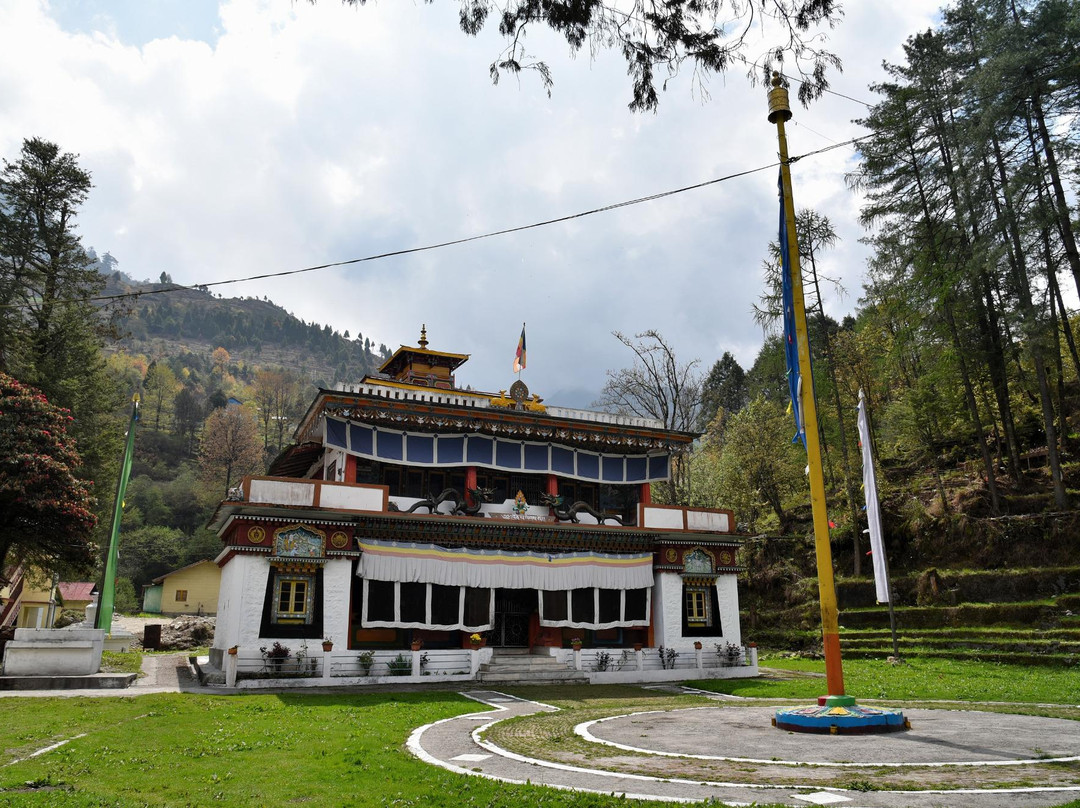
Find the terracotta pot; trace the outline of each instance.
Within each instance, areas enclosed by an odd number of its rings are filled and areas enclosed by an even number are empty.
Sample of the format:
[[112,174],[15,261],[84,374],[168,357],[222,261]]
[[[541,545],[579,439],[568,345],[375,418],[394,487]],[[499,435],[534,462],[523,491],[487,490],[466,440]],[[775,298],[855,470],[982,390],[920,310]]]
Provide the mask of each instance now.
[[748,647],[752,648],[756,648],[757,646],[756,642],[750,642],[749,644],[748,642]]
[[227,649],[227,654],[235,656],[238,652],[238,648],[234,647],[231,647]]
[[331,652],[333,648],[333,642],[322,642],[322,648],[324,652]]
[[421,650],[423,643],[421,640],[414,640],[411,644],[411,648],[413,651],[417,651]]
[[643,647],[643,643],[636,643],[635,642],[634,647],[635,652],[639,652],[642,651]]
[[481,646],[481,643],[477,642],[473,642],[469,644],[471,645],[472,650],[479,650]]
[[694,641],[694,646],[695,650],[701,650],[702,648],[702,644],[700,641],[696,641],[695,643]]

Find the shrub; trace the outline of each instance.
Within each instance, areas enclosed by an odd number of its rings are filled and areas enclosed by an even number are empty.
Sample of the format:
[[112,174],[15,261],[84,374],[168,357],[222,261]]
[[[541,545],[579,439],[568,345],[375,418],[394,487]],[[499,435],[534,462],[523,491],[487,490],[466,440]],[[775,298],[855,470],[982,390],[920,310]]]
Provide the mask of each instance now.
[[412,664],[411,659],[407,659],[403,654],[399,653],[394,659],[387,663],[390,675],[395,676],[401,676],[410,675],[412,670]]

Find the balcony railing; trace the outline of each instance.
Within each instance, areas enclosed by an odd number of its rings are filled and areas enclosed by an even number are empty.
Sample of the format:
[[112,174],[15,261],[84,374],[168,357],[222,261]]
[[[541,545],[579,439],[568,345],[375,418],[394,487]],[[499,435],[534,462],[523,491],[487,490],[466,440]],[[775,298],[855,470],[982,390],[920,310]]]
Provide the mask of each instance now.
[[[344,483],[319,480],[270,477],[247,477],[242,486],[243,501],[249,503],[341,511],[352,511],[382,513],[393,512],[390,506],[394,505],[397,512],[406,512],[422,499],[389,495],[388,486]],[[636,527],[656,531],[720,533],[731,533],[733,525],[732,513],[726,510],[639,504]],[[525,522],[551,522],[551,510],[545,506],[531,505],[523,515],[514,513],[512,499],[501,503],[489,503],[482,505],[477,518],[511,518]],[[418,509],[418,514],[449,516],[455,503],[448,501],[440,504],[435,515],[426,507]],[[596,526],[597,522],[589,513],[577,513],[580,524]],[[605,525],[623,528],[613,520],[608,520]]]

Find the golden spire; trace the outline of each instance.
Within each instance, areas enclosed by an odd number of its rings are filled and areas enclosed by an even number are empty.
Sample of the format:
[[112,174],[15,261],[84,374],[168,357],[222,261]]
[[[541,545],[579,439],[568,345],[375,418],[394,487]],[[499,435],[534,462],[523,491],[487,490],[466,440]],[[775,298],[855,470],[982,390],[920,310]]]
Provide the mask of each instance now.
[[421,334],[420,339],[418,344],[419,348],[423,349],[427,349],[428,341],[426,335],[426,324],[422,324]]

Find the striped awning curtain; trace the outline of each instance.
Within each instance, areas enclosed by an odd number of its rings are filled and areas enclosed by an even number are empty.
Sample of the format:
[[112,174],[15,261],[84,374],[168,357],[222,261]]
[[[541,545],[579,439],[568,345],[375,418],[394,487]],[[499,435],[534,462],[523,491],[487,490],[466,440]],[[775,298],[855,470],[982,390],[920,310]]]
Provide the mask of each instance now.
[[431,544],[362,540],[358,576],[373,580],[429,583],[452,586],[523,589],[559,590],[593,587],[605,589],[638,589],[651,587],[653,583],[652,553],[610,554],[588,552],[562,553],[513,552],[464,548],[446,548]]

